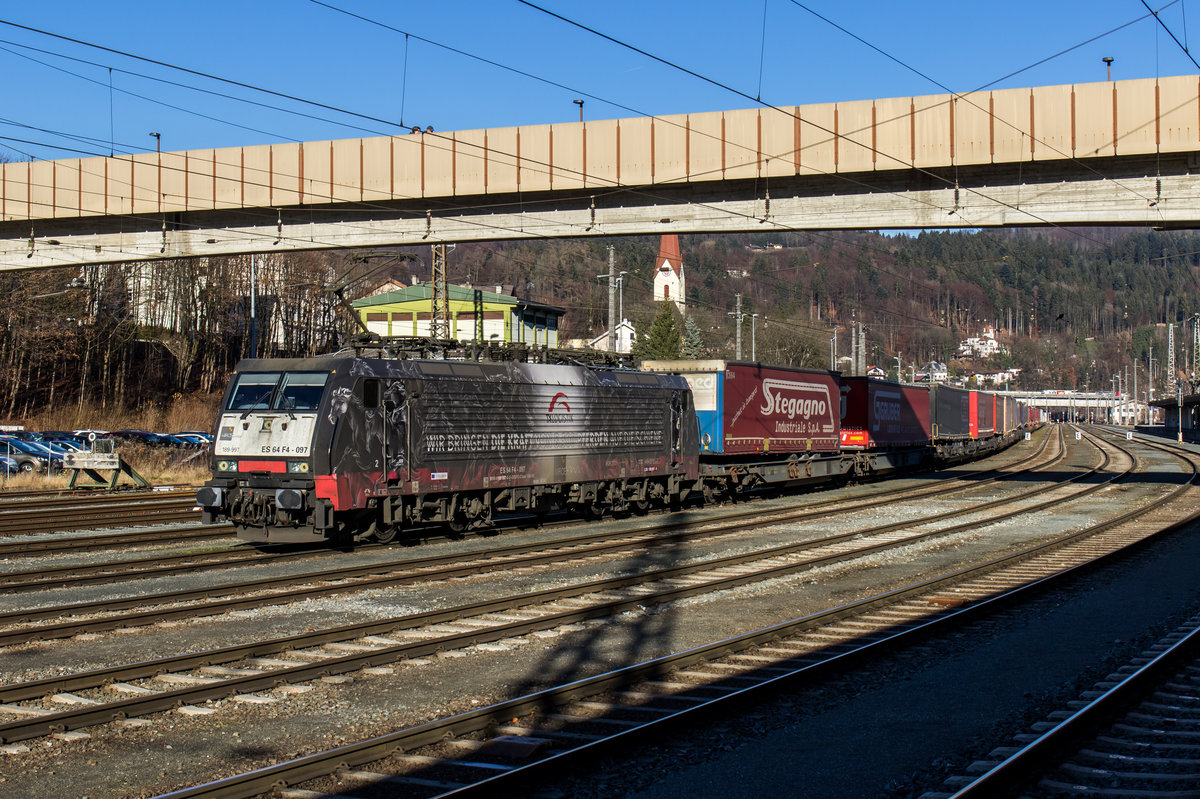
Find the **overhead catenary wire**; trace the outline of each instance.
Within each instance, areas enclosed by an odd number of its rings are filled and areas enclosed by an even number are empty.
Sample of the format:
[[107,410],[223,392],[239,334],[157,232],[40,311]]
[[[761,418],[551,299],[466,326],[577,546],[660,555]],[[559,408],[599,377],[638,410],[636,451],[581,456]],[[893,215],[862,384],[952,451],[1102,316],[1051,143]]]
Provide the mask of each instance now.
[[[123,51],[115,51],[111,48],[109,48],[99,45],[95,45],[75,39],[70,39],[70,37],[59,37],[62,38],[68,38],[68,40],[78,42],[90,46],[94,46],[102,50],[113,52],[123,53]],[[845,176],[839,176],[843,179],[861,186],[866,188],[874,190],[875,188],[864,182],[857,180],[851,179]],[[936,204],[926,201],[922,198],[916,198],[908,197],[902,193],[898,196],[903,196],[913,201],[921,203],[932,205],[937,208]],[[170,65],[166,65],[165,62],[161,62],[153,59],[144,59],[140,56],[131,55],[131,57],[137,58],[150,61],[152,63],[163,64],[167,66],[172,66]],[[551,167],[551,165],[543,162],[534,161],[533,163],[537,164],[539,166],[549,168]],[[250,85],[240,82],[236,81],[228,81],[229,79],[216,78],[219,80],[225,80],[232,83],[236,85]],[[184,68],[180,67],[179,69],[181,69],[186,72],[191,72],[194,74],[207,74],[205,73],[197,73],[193,70],[189,70],[188,68]],[[262,91],[268,91],[268,92],[282,96],[286,96],[290,97],[290,95],[283,95],[280,93],[273,92],[270,90],[263,89]],[[722,216],[729,215],[729,210],[723,210],[719,212]],[[230,99],[241,99],[234,97],[228,95],[219,95],[230,97]],[[159,102],[148,98],[141,97],[143,99],[147,99],[152,102]],[[751,215],[743,215],[749,218],[758,218]],[[312,117],[312,115],[304,114],[299,114],[302,116]],[[529,163],[531,159],[526,158],[524,163]],[[316,104],[318,105],[322,105],[322,107],[331,107],[323,104]],[[46,34],[53,36],[58,36],[58,34]],[[564,170],[571,173],[574,170]],[[155,78],[151,77],[151,79],[158,80],[162,80]],[[300,113],[298,112],[293,112],[289,111],[289,113]],[[69,56],[63,56],[69,58],[74,58]],[[356,113],[354,112],[348,112],[348,111],[344,113]],[[613,185],[621,185],[615,183],[615,180]],[[717,210],[710,207],[710,210]],[[204,90],[200,90],[208,92],[210,90]],[[192,87],[183,86],[186,88],[190,88]],[[273,106],[269,106],[267,107],[276,108]],[[263,104],[258,103],[254,104],[261,105]],[[378,132],[376,131],[367,131],[370,132]],[[732,214],[736,216],[740,214]],[[287,110],[285,109],[277,109],[280,110]],[[772,223],[777,225],[779,223]],[[24,26],[17,26],[20,27],[26,27]],[[73,59],[76,60],[82,60],[80,59]],[[1,19],[0,22],[4,22]],[[90,63],[89,61],[84,63]],[[86,78],[82,79],[90,80]],[[169,83],[175,83],[171,82],[167,81]],[[497,229],[503,229],[502,227]],[[103,65],[97,65],[100,66],[105,66]],[[332,121],[330,120],[324,120],[327,121]],[[140,95],[136,95],[140,97]],[[183,110],[187,109],[180,109]]]
[[[802,124],[808,124],[836,138],[847,138],[837,132],[771,103],[755,98],[741,90],[682,65],[656,55],[641,48],[538,5],[530,0],[516,0],[520,3],[566,24],[580,29],[620,47],[630,50],[665,66],[696,78],[711,85],[796,119]],[[1027,210],[987,195],[977,189],[968,187],[965,191],[1028,216],[1047,226],[1067,230],[1078,237],[1086,239],[1092,238],[1055,224],[1032,213]],[[948,186],[954,185],[957,193],[958,186],[952,181],[930,170],[921,167],[861,142],[853,142],[867,150],[898,162]],[[952,213],[958,211],[957,206]]]
[[[851,31],[830,18],[814,10],[798,0],[788,0],[793,4],[872,50],[951,95],[952,100],[961,100],[987,115],[989,119],[997,122],[1032,138],[1046,148],[1067,160],[1083,167],[1093,174],[1149,202],[1149,198],[1134,189],[1111,177],[1105,175],[1097,169],[1084,161],[1064,152],[1045,139],[1038,139],[1012,122],[979,105],[970,97],[996,83],[992,82],[979,88],[964,92],[957,92],[945,84]],[[1145,15],[1110,31],[1101,36],[1109,35],[1129,25],[1147,19]],[[1181,0],[1172,0],[1165,8]],[[1059,54],[1070,52],[1070,48]],[[1081,44],[1072,49],[1084,46]],[[1019,70],[1016,74],[1026,70]]]
[[[305,102],[319,107],[338,110],[343,113],[349,114],[369,120],[382,121],[386,124],[393,124],[379,118],[362,114],[315,101],[311,101],[296,97],[292,95],[271,90],[259,87],[255,87],[250,84],[243,82],[211,75],[184,67],[176,67],[165,62],[160,61],[156,59],[150,59],[123,51],[101,45],[91,43],[71,37],[66,37],[26,26],[18,25],[1,20],[0,23],[7,24],[11,24],[17,27],[88,46],[95,47],[103,51],[115,53],[170,68],[179,69],[187,73],[209,77],[215,80],[223,81],[233,85],[253,88],[257,91],[262,91],[277,96],[296,100],[300,102]],[[355,14],[338,9],[326,3],[322,3],[317,0],[311,0],[318,4],[350,15],[395,31],[399,33],[404,32],[397,29]],[[817,170],[823,174],[829,174],[833,176],[875,191],[883,191],[875,187],[870,185],[860,180],[851,179],[847,176],[837,173],[826,173],[821,170]],[[913,198],[900,192],[886,192],[897,195],[913,201],[925,203],[937,207],[936,204],[925,201],[921,198]],[[547,168],[551,165],[541,162],[533,162]],[[570,173],[576,171],[568,169],[563,171]],[[489,63],[495,64],[496,63],[483,59]],[[528,162],[531,159],[523,159]],[[455,50],[455,52],[463,52],[461,51]],[[300,116],[310,116],[302,114]],[[755,153],[756,158],[759,154]],[[636,109],[630,109],[635,111],[636,114]]]
[[[39,31],[48,35],[54,36],[76,42],[91,46],[95,46],[106,51],[119,53],[150,62],[174,68],[173,66],[157,60],[155,59],[146,59],[143,57],[125,53],[121,51],[99,45],[92,45],[91,43],[83,42],[80,40],[69,37],[62,37],[57,34],[53,34],[45,32]],[[302,102],[309,102],[320,107],[329,108],[337,108],[327,104],[304,100],[303,98],[297,98],[293,95],[277,92],[259,87],[251,87],[261,91],[266,91],[277,96],[286,97],[293,99],[296,99]],[[251,85],[244,82],[211,76],[205,73],[180,67],[184,71],[193,74],[202,75],[207,77],[211,77],[214,79],[221,80],[240,86],[245,86],[250,87]],[[864,181],[851,179],[847,176],[839,174],[837,177],[848,181],[872,190],[877,189],[874,187]],[[350,112],[343,109],[337,109],[345,113],[354,114],[354,115],[369,119],[373,119],[377,120],[380,118],[357,114],[357,112]],[[782,229],[789,229],[787,226],[781,225],[778,222],[772,221],[773,225]],[[888,192],[896,194],[899,196],[908,196],[898,192]],[[721,213],[724,215],[728,213],[727,209],[722,209]],[[38,30],[28,28],[28,26],[16,26],[31,30]],[[913,198],[909,197],[910,200],[916,199],[916,201],[921,201],[920,198]],[[328,4],[320,3],[318,4],[328,6]],[[1036,215],[1030,214],[1030,215],[1037,219]],[[928,204],[932,205],[937,206],[933,202]],[[351,15],[355,17],[360,15]],[[339,8],[334,10],[340,10]],[[347,11],[342,13],[348,13]]]
[[1146,0],[1140,0],[1154,18],[1159,26],[1171,37],[1198,70],[1200,70],[1200,63],[1193,57],[1184,43],[1180,41],[1166,24],[1160,17],[1160,11],[1169,6],[1165,6],[1158,11],[1153,10],[1146,2]]
[[[773,226],[786,230],[791,228],[785,225],[782,225],[776,222],[772,221]],[[229,81],[237,85],[249,86],[251,85],[242,82],[236,81]],[[192,72],[194,74],[204,75],[207,73],[201,73],[194,70],[187,70],[186,68],[182,68],[186,71]],[[291,95],[286,95],[282,93],[274,92],[270,92],[279,96],[292,97]],[[859,185],[870,188],[870,184],[863,182],[859,182]],[[159,62],[152,59],[144,59],[150,61],[153,63],[157,63],[161,64],[165,62]],[[335,108],[334,106],[330,106],[326,104],[318,104],[316,105],[321,105],[328,108]],[[103,49],[108,50],[111,52],[122,52],[120,51],[116,51],[109,48],[102,48]],[[727,215],[729,213],[723,209],[720,213],[723,215]],[[319,3],[320,5],[324,5],[328,7],[332,7],[327,4],[323,3]],[[301,101],[308,102],[303,100],[303,98],[293,98],[296,99],[300,99]],[[354,113],[352,112],[345,112],[344,109],[339,109],[346,113]],[[133,57],[140,58],[142,57],[134,56]],[[646,194],[645,191],[641,193]],[[255,87],[257,91],[258,87]],[[264,91],[270,91],[269,89]],[[843,175],[838,177],[844,177]],[[652,196],[647,194],[646,196]],[[19,26],[22,27],[27,27],[25,26]],[[57,35],[55,34],[49,34],[52,35]],[[68,37],[62,37],[65,38],[70,38]],[[78,40],[72,40],[75,41],[80,41]]]

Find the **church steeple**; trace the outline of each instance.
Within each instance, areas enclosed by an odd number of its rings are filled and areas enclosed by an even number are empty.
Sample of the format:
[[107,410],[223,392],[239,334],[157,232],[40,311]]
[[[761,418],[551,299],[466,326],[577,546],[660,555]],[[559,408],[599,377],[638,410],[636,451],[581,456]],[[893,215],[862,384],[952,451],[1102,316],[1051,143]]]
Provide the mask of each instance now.
[[673,301],[681,313],[686,311],[685,292],[685,280],[678,235],[671,234],[661,236],[660,250],[656,262],[654,282],[654,297],[656,301]]

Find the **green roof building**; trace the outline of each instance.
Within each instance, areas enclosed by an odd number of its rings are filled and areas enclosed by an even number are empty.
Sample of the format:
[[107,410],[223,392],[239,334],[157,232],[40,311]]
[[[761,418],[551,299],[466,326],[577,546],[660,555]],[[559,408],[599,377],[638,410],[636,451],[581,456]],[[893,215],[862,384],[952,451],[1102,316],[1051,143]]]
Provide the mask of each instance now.
[[[566,309],[495,292],[448,284],[447,295],[451,338],[463,341],[480,340],[484,342],[526,343],[531,346],[558,347],[559,322]],[[369,331],[385,336],[429,337],[432,305],[432,286],[429,282],[357,299],[352,304]]]

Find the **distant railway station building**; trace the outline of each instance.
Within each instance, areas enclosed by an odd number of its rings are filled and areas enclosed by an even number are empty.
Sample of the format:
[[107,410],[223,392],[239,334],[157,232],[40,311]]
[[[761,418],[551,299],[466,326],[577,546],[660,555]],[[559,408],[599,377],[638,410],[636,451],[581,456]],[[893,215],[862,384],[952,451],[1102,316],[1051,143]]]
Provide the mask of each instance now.
[[[501,293],[472,287],[449,285],[447,289],[447,301],[451,338],[462,341],[480,340],[484,342],[523,343],[533,346],[558,347],[558,330],[566,309]],[[432,309],[432,284],[427,282],[408,287],[389,290],[353,301],[352,305],[370,331],[385,336],[402,336],[425,337],[430,336]]]

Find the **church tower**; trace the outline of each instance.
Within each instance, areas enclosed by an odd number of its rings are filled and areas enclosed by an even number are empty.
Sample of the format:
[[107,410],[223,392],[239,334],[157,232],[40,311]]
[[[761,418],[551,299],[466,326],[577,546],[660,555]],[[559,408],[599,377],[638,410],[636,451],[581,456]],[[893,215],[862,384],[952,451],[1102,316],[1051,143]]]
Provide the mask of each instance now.
[[659,254],[657,258],[654,280],[654,297],[656,301],[673,301],[681,313],[686,312],[684,272],[680,252],[678,234],[662,235]]

